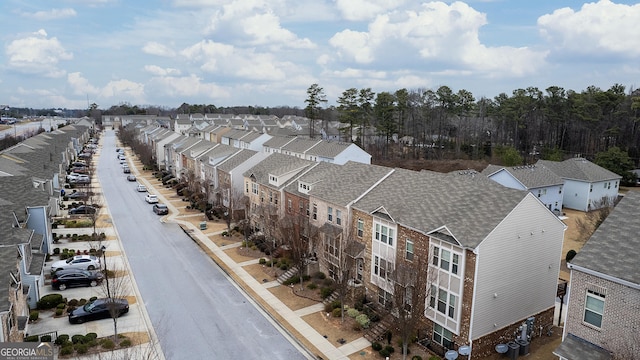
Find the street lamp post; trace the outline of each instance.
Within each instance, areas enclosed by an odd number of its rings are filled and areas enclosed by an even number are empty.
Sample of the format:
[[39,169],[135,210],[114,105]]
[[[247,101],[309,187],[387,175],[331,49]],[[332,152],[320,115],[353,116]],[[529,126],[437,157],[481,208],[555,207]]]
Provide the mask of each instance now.
[[108,278],[109,276],[107,268],[106,257],[106,247],[103,245],[101,248],[102,253],[103,257],[104,265],[105,278],[107,290],[107,294],[109,299],[111,299],[110,289],[109,284]]

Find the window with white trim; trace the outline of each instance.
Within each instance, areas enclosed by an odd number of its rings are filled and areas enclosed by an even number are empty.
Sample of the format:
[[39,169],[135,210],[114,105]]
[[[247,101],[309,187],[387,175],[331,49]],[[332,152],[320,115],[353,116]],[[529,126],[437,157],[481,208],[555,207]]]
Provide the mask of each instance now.
[[327,212],[327,216],[328,222],[333,222],[333,209],[332,207],[328,207]]
[[393,263],[385,259],[380,257],[381,256],[374,255],[373,271],[375,275],[385,280],[390,281],[391,272],[393,269]]
[[341,213],[341,211],[336,209],[336,223],[337,225],[341,225],[342,218]]
[[437,267],[453,274],[458,275],[459,269],[459,265],[460,255],[452,252],[448,250],[440,248],[441,247],[433,246],[433,255],[432,264]]
[[312,215],[313,220],[317,220],[317,215],[318,211],[317,208],[317,204],[314,203],[313,206],[313,217]]
[[392,294],[388,292],[381,288],[379,288],[378,291],[378,300],[379,304],[383,306],[385,308],[390,308],[392,305],[392,298],[393,298]]
[[358,219],[357,222],[357,236],[361,238],[362,237],[363,237],[364,222],[362,219]]
[[393,246],[395,234],[393,229],[383,224],[377,223],[375,225],[375,238],[376,240],[389,245]]
[[249,184],[247,181],[245,184],[245,193],[248,194],[249,192]]
[[289,211],[293,210],[292,209],[292,201],[291,199],[287,199],[287,202]]
[[412,240],[408,238],[406,239],[405,250],[405,259],[411,261],[413,260],[414,254],[414,244]]
[[593,290],[587,290],[586,297],[584,313],[584,322],[599,328],[602,326],[602,321],[604,310],[605,298],[605,294],[597,292]]
[[456,319],[456,312],[457,296],[453,294],[448,292],[446,289],[437,287],[436,285],[431,285],[429,304],[430,307],[452,319]]
[[454,344],[453,343],[453,333],[442,326],[438,324],[434,324],[433,339],[436,343],[442,346],[446,349],[452,349]]
[[252,192],[254,195],[258,195],[259,190],[258,189],[258,184],[254,182],[252,182]]

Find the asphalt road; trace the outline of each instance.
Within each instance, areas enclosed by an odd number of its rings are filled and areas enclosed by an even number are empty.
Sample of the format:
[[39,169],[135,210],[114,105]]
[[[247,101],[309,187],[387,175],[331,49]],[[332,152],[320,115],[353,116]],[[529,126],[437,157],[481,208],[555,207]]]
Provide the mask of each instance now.
[[98,174],[106,201],[116,229],[120,237],[136,282],[166,358],[173,359],[306,359],[300,350],[258,309],[232,283],[214,262],[175,224],[163,224],[144,200],[144,193],[135,191],[136,183],[127,181],[116,158],[114,131],[108,130],[103,133],[103,144],[98,166]]

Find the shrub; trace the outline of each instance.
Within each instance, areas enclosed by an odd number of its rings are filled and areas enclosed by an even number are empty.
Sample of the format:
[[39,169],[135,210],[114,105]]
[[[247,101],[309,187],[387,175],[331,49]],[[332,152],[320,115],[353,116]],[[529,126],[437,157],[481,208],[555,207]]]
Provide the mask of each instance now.
[[280,269],[284,271],[287,271],[289,267],[288,266],[287,264],[282,264],[281,266],[280,264]]
[[40,337],[40,341],[43,342],[51,342],[52,340],[52,336],[50,335],[44,335]]
[[333,288],[323,287],[325,288],[321,288],[320,293],[321,297],[324,299],[330,296],[333,292]]
[[66,306],[66,304],[65,303],[61,303],[57,305],[56,308],[56,309],[60,309],[64,310]]
[[69,340],[69,335],[65,334],[62,334],[58,336],[54,342],[54,344],[62,346],[68,342]]
[[76,299],[72,299],[68,301],[68,305],[71,306],[78,306],[78,300]]
[[230,236],[229,235],[227,231],[226,231],[224,231],[220,234],[224,237]]
[[74,350],[72,345],[69,345],[62,347],[59,352],[59,355],[69,355],[73,354]]
[[102,348],[107,349],[113,349],[115,346],[114,342],[112,340],[108,339],[103,339],[101,342],[101,344]]
[[390,353],[388,354],[394,353],[395,350],[393,346],[389,345],[388,344],[385,348],[385,350],[386,350]]
[[29,314],[29,320],[33,322],[34,321],[38,320],[39,316],[39,311],[35,310],[31,310]]
[[60,248],[54,248],[53,250],[53,254],[55,255],[59,255],[60,253]]
[[354,304],[354,308],[359,311],[362,311],[364,307],[363,303],[360,301],[356,301]]
[[317,284],[313,283],[310,283],[307,287],[308,289],[313,290],[317,289],[318,285],[317,287]]
[[65,260],[69,258],[70,257],[69,253],[63,252],[65,253],[61,253],[60,255],[60,259],[62,260]]
[[63,298],[61,294],[49,294],[42,297],[41,298],[37,303],[37,308],[42,310],[46,309],[50,309],[57,306],[59,304],[63,302]]
[[125,339],[121,341],[120,340],[119,346],[122,347],[128,347],[132,345],[132,343],[130,339]]
[[349,308],[347,311],[347,315],[352,318],[353,318],[357,317],[360,313],[357,309],[353,308]]
[[373,342],[372,344],[372,348],[374,351],[378,351],[382,350],[382,344],[381,344],[378,342]]
[[88,332],[85,336],[85,340],[86,339],[89,341],[98,339],[97,338],[97,333],[93,332],[89,333]]
[[313,276],[314,278],[321,279],[325,279],[326,277],[326,275],[322,272],[316,272]]
[[430,355],[429,360],[440,360],[440,358],[436,356],[431,356]]
[[310,276],[305,274],[304,276],[303,274],[303,281],[309,281],[311,277]]
[[342,307],[340,306],[342,305],[340,300],[335,300],[331,302],[331,305],[333,309],[338,308]]
[[362,328],[366,328],[365,329],[369,327],[370,321],[367,315],[363,314],[359,314],[361,315],[356,316],[355,320],[360,324]]
[[341,317],[342,311],[342,309],[340,308],[334,308],[332,312],[332,316],[335,317]]
[[87,302],[87,300],[83,298],[81,298],[78,302],[78,306],[82,306],[86,304]]
[[296,284],[300,282],[300,277],[296,275],[295,275],[283,282],[283,285],[287,285]]
[[265,258],[260,258],[259,260],[259,264],[264,265],[265,265],[267,261],[266,260]]
[[81,343],[81,344],[86,342],[85,336],[80,334],[75,334],[77,335],[73,335],[71,338],[72,343],[75,344]]
[[362,327],[356,322],[357,323],[353,323],[352,330],[358,332],[362,330]]
[[39,336],[37,335],[32,335],[24,338],[24,341],[27,342],[38,342],[39,340]]
[[87,344],[79,343],[74,346],[78,354],[86,354],[88,351],[88,346]]
[[418,355],[415,355],[410,359],[415,360],[422,360],[422,357]]
[[566,261],[569,262],[577,255],[577,253],[576,251],[572,249],[573,250],[569,250],[566,255]]
[[57,308],[55,311],[55,316],[61,316],[63,314],[64,310],[64,309]]
[[388,348],[385,348],[381,350],[380,349],[379,353],[382,357],[386,358],[390,356],[391,353],[386,349]]

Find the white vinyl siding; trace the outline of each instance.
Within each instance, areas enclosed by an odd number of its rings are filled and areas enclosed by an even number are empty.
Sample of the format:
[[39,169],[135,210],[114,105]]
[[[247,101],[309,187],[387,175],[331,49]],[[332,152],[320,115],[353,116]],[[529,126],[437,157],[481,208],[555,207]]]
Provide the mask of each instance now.
[[555,300],[560,261],[558,255],[562,250],[564,234],[564,224],[550,212],[532,194],[528,194],[476,248],[476,269],[474,282],[476,286],[474,297],[473,325],[471,338],[478,338],[503,327],[555,306]]

